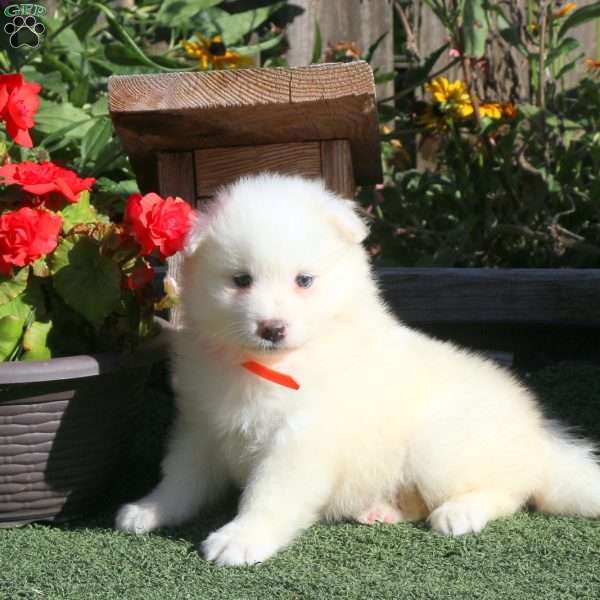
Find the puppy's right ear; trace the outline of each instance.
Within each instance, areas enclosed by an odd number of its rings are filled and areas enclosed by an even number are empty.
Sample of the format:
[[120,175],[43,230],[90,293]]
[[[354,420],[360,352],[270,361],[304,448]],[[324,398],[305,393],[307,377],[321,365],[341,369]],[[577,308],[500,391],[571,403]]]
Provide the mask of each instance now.
[[195,253],[205,238],[210,224],[210,215],[206,212],[198,210],[193,210],[192,225],[186,239],[183,249],[183,254],[186,256],[190,256]]

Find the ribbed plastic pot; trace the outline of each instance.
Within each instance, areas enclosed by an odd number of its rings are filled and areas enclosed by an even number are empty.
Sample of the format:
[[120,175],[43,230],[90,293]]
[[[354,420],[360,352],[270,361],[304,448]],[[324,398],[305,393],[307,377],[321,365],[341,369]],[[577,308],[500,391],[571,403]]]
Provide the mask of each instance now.
[[42,520],[62,521],[92,513],[108,501],[108,494],[129,452],[143,402],[145,385],[151,366],[167,357],[167,340],[171,327],[160,318],[161,333],[127,358],[111,353],[60,358],[47,361],[0,363],[0,527],[9,527]]

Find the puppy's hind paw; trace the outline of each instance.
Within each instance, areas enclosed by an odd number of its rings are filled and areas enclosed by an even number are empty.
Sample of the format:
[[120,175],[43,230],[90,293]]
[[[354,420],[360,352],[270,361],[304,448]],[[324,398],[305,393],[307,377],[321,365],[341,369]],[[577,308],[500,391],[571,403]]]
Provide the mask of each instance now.
[[376,523],[395,524],[403,521],[403,516],[400,510],[390,504],[376,504],[357,516],[356,519],[359,523],[371,525]]
[[117,513],[115,524],[117,529],[128,532],[138,534],[143,534],[157,528],[159,524],[157,512],[154,507],[134,503],[122,506]]

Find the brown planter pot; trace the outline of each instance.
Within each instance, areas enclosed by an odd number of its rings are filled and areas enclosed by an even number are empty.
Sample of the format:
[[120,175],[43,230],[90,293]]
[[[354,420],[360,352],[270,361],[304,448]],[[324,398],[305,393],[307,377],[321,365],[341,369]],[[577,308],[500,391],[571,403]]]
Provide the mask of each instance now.
[[115,354],[85,355],[34,362],[0,363],[0,527],[8,527],[40,520],[65,520],[88,514],[108,501],[107,495],[130,449],[143,400],[144,387],[152,364],[166,358],[169,325],[161,319],[162,333],[126,359]]

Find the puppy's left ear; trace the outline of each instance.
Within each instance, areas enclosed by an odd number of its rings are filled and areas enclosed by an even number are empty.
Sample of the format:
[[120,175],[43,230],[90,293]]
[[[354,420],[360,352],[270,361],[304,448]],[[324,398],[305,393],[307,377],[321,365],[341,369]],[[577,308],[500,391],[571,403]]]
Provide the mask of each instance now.
[[188,234],[182,251],[185,256],[190,256],[195,253],[206,236],[210,221],[209,213],[197,210],[193,211],[192,225]]
[[366,223],[358,214],[358,206],[354,201],[341,198],[332,194],[328,200],[326,208],[329,214],[330,219],[345,239],[352,243],[359,244],[365,240],[369,233],[369,229]]

